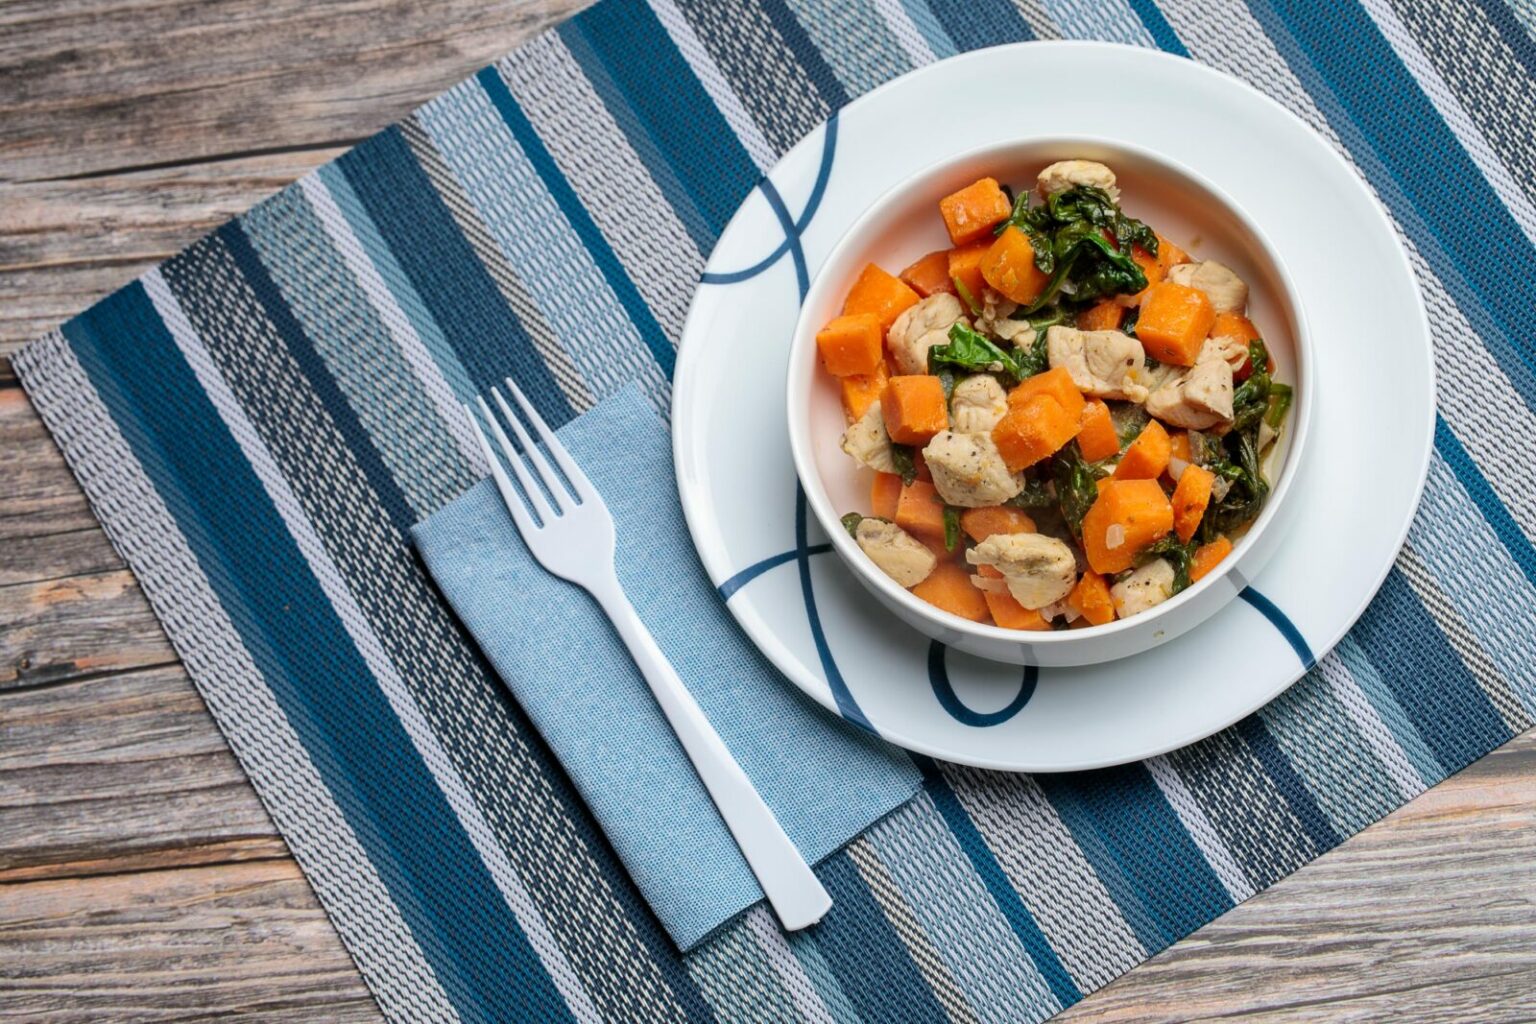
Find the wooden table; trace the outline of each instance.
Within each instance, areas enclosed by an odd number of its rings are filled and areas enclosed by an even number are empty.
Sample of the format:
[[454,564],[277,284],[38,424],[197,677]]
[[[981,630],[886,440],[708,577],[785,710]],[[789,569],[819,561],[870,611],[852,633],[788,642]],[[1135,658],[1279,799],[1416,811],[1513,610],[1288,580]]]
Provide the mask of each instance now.
[[[0,4],[0,1019],[39,1021],[145,1019],[377,1020],[378,1012],[341,944],[228,750],[125,566],[109,546],[3,356],[583,4],[580,0],[514,2],[350,0],[324,5],[301,0],[12,0]],[[1177,1021],[1239,1016],[1261,1020],[1536,1021],[1536,732],[1523,736],[1085,1001],[1063,1019]]]

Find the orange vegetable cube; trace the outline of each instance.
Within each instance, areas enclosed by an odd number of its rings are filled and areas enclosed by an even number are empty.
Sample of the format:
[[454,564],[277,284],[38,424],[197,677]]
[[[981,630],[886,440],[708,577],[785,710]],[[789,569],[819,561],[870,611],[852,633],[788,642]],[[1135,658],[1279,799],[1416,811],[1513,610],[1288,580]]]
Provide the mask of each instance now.
[[1171,500],[1174,516],[1174,529],[1180,540],[1187,543],[1195,533],[1212,496],[1215,475],[1201,466],[1190,465],[1185,467],[1174,490]]
[[1043,631],[1051,628],[1049,623],[1038,610],[1024,608],[1009,592],[982,591],[985,600],[994,623],[1002,628],[1031,631]]
[[1158,233],[1154,232],[1158,240],[1158,253],[1157,257],[1158,271],[1158,281],[1166,278],[1168,270],[1177,265],[1190,262],[1190,258],[1187,252]]
[[903,485],[901,476],[894,474],[877,472],[871,485],[871,513],[873,517],[895,522],[897,518],[899,501]]
[[971,581],[968,568],[956,562],[941,560],[929,576],[910,590],[913,594],[939,608],[966,619],[977,622],[986,622],[990,612],[983,592]]
[[968,508],[961,515],[960,524],[963,532],[978,543],[995,534],[1033,533],[1037,530],[1033,519],[1022,510],[1009,506],[992,506],[977,508]]
[[984,177],[964,188],[941,199],[939,203],[940,211],[952,242],[957,246],[965,245],[989,234],[995,226],[1011,214],[1011,204],[997,181],[989,177]]
[[1101,299],[1094,304],[1079,312],[1076,317],[1076,327],[1082,331],[1118,330],[1122,323],[1125,309],[1112,299]]
[[1144,273],[1148,284],[1136,293],[1119,295],[1107,301],[1121,307],[1129,307],[1138,305],[1143,301],[1151,287],[1161,281],[1164,276],[1164,269],[1160,262],[1160,257],[1154,257],[1139,245],[1132,245],[1132,259]]
[[871,313],[878,321],[882,332],[887,331],[902,312],[919,301],[919,296],[910,286],[871,262],[865,266],[849,291],[842,310],[843,314]]
[[1207,296],[1200,290],[1164,280],[1149,289],[1141,304],[1141,312],[1136,327],[1136,334],[1148,354],[1161,362],[1182,366],[1192,365],[1215,320],[1215,313]]
[[890,377],[883,358],[873,373],[849,375],[839,378],[842,404],[846,415],[851,423],[863,417],[873,403],[879,400]]
[[1044,395],[1051,397],[1066,410],[1080,416],[1086,401],[1065,367],[1057,367],[1050,370],[1027,378],[1008,393],[1007,400],[1010,407],[1020,406],[1037,396]]
[[1216,540],[1197,548],[1192,557],[1190,572],[1191,583],[1197,582],[1212,571],[1234,549],[1231,542],[1226,536],[1219,536]]
[[1104,577],[1090,569],[1083,574],[1067,599],[1067,603],[1092,625],[1103,625],[1116,619],[1116,612],[1108,584]]
[[1117,573],[1131,567],[1140,551],[1173,529],[1173,509],[1167,497],[1154,479],[1114,480],[1101,489],[1099,496],[1084,518],[1082,526],[1084,552],[1090,566],[1095,572],[1106,575]]
[[944,537],[944,503],[931,483],[918,480],[911,484],[902,486],[898,498],[894,521],[898,526],[922,540],[935,540],[942,544]]
[[1080,413],[1070,413],[1049,396],[1041,395],[1030,399],[1022,405],[1013,405],[993,429],[992,438],[1009,470],[1016,472],[1035,464],[1055,453],[1074,437],[1080,428]]
[[964,301],[974,302],[973,311],[979,310],[986,284],[980,268],[981,261],[990,247],[991,239],[984,239],[979,242],[949,250],[947,254],[948,270],[952,282]]
[[937,250],[923,256],[902,271],[898,277],[924,298],[940,292],[955,293],[955,288],[950,276],[949,267],[949,250]]
[[883,337],[884,332],[879,321],[872,313],[844,314],[832,319],[817,333],[816,340],[823,365],[827,372],[839,377],[872,374],[884,361]]
[[924,374],[895,376],[888,380],[881,401],[882,413],[890,439],[900,444],[923,446],[936,434],[948,428],[948,412],[942,385],[938,377]]
[[1171,442],[1168,434],[1159,421],[1153,419],[1148,421],[1142,431],[1127,449],[1112,475],[1118,480],[1144,479],[1154,479],[1162,474],[1168,466],[1171,452]]
[[1077,438],[1079,448],[1084,458],[1089,461],[1099,461],[1116,455],[1120,449],[1119,437],[1112,420],[1107,404],[1100,400],[1094,399],[1086,402],[1081,417],[1081,426]]
[[1261,337],[1255,325],[1244,315],[1231,312],[1216,313],[1210,332],[1210,337],[1216,338],[1225,337],[1234,337],[1247,344]]
[[980,261],[980,270],[987,284],[1011,301],[1024,305],[1032,302],[1042,293],[1050,277],[1036,266],[1033,248],[1024,232],[1015,226],[1010,226],[994,240]]
[[1170,435],[1170,458],[1177,458],[1187,462],[1191,461],[1191,451],[1189,435],[1187,431],[1179,430]]

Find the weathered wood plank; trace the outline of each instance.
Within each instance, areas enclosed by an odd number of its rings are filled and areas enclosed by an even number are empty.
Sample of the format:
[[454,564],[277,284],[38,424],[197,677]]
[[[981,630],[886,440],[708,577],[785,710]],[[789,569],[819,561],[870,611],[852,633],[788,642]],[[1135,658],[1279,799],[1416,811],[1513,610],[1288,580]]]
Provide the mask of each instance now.
[[286,848],[182,668],[174,665],[45,687],[0,693],[0,881],[142,870],[149,867],[288,856]]
[[0,884],[0,1016],[42,1024],[69,1024],[99,1021],[206,1021],[243,1019],[304,1024],[317,1020],[355,1022],[381,1020],[377,1007],[294,863],[267,861],[214,867],[137,873],[89,879]]
[[23,537],[0,542],[0,586],[47,581],[70,576],[96,574],[124,568],[124,564],[100,528],[92,527],[76,531],[39,537]]
[[1536,971],[1536,733],[1527,733],[1087,999],[1059,1019],[1065,1022],[1184,1022],[1240,1015],[1247,1019],[1301,1021],[1530,1021]]
[[70,474],[62,456],[23,392],[16,385],[0,386],[0,481],[0,545],[16,538],[45,536],[57,533],[68,533],[98,527],[81,489]]
[[175,662],[175,653],[130,572],[126,569],[48,581],[0,587],[0,690],[57,682],[80,676],[115,672]]

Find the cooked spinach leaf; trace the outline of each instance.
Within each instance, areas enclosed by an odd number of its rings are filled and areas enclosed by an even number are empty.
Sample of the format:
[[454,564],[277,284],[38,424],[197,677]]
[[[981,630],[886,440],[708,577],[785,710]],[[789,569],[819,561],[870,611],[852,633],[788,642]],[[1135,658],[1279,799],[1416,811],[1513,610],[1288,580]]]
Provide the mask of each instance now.
[[998,233],[1013,225],[1028,236],[1038,270],[1051,276],[1039,297],[1023,310],[1026,316],[1054,302],[1060,294],[1069,294],[1077,302],[1102,296],[1138,292],[1148,284],[1144,273],[1132,257],[1133,246],[1139,246],[1155,256],[1158,244],[1155,233],[1144,223],[1125,215],[1105,191],[1091,186],[1077,186],[1054,195],[1038,206],[1029,207],[1027,194],[1020,195],[1008,220],[998,227]]
[[1257,424],[1267,411],[1272,381],[1267,369],[1268,353],[1261,339],[1249,343],[1248,357],[1251,367],[1250,376],[1235,389],[1233,396],[1234,431],[1241,431]]
[[1083,519],[1098,497],[1097,480],[1106,475],[1103,469],[1084,460],[1075,441],[1070,442],[1053,457],[1053,479],[1056,495],[1063,518],[1074,537],[1080,538]]
[[848,533],[856,539],[858,527],[865,517],[860,514],[855,512],[851,512],[841,517],[840,522]]
[[1230,484],[1226,493],[1207,508],[1200,525],[1201,542],[1213,541],[1217,535],[1232,532],[1256,518],[1267,501],[1271,489],[1262,474],[1257,446],[1257,421],[1244,430],[1230,430],[1223,438],[1202,434],[1202,454],[1196,461]]
[[1003,503],[1008,506],[1025,509],[1039,509],[1048,508],[1054,505],[1055,499],[1048,486],[1048,482],[1040,477],[1035,469],[1031,468],[1024,473],[1024,488],[1019,494]]
[[1294,394],[1291,386],[1284,384],[1271,382],[1268,404],[1263,420],[1274,430],[1278,430],[1283,422],[1291,406]]
[[[1136,337],[1136,327],[1139,321],[1140,307],[1136,306],[1128,310],[1120,329],[1124,333],[1131,337]],[[1154,368],[1159,363],[1149,356],[1147,360],[1148,369]]]
[[928,371],[935,375],[945,368],[970,372],[987,372],[1002,373],[1017,379],[1027,376],[1013,354],[1005,351],[985,336],[963,323],[957,322],[948,331],[948,344],[931,347],[928,351]]
[[894,462],[897,472],[902,478],[904,485],[910,486],[916,479],[916,469],[914,455],[914,449],[910,446],[893,442],[890,446],[893,464]]
[[961,524],[961,515],[963,510],[957,507],[946,505],[944,509],[943,518],[945,545],[946,550],[954,551],[960,540]]
[[1193,540],[1188,543],[1181,542],[1175,534],[1168,534],[1139,553],[1136,559],[1137,566],[1143,566],[1158,558],[1165,558],[1171,563],[1175,571],[1172,593],[1177,594],[1191,584],[1190,573],[1195,547]]

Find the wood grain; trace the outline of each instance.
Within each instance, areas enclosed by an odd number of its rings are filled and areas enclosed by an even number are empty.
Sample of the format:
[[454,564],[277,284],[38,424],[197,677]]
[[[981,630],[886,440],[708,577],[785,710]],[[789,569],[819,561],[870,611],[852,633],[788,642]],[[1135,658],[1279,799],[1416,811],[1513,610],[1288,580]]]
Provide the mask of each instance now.
[[[412,108],[585,1],[242,0],[13,0],[0,6],[0,502],[0,1020],[378,1020],[361,981],[115,553],[20,390],[4,353],[70,316],[224,221]],[[1531,1021],[1536,977],[1536,735],[1527,734],[1078,1005],[1064,1021]]]

